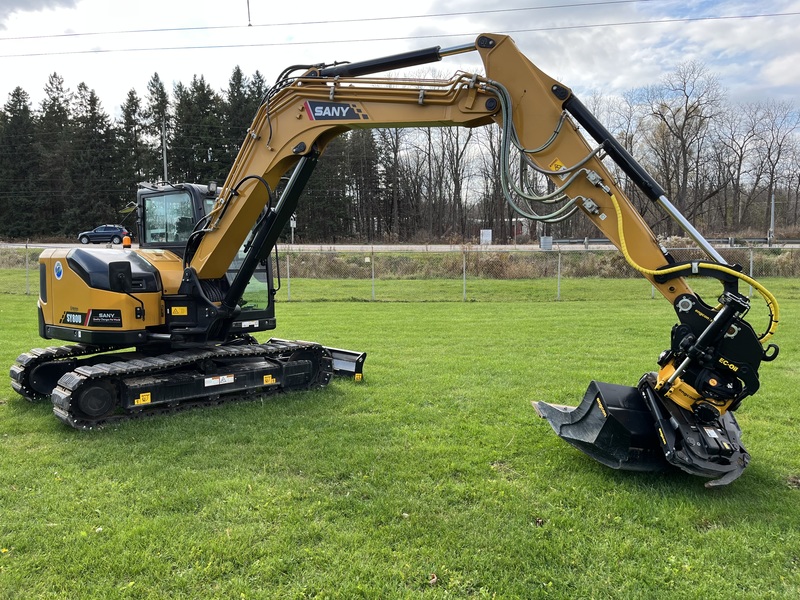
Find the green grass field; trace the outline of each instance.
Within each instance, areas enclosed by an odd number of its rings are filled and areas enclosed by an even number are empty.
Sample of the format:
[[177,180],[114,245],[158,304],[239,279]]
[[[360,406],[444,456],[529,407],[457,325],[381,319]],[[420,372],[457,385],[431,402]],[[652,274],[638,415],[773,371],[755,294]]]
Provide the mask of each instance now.
[[[577,405],[591,379],[633,385],[667,346],[674,315],[667,302],[651,299],[647,282],[589,280],[573,285],[583,301],[553,302],[554,291],[540,294],[537,282],[488,282],[499,301],[449,302],[282,302],[276,336],[368,351],[364,383],[336,380],[327,389],[125,423],[93,432],[76,432],[57,422],[46,404],[29,405],[5,385],[0,388],[0,598],[682,598],[800,598],[800,407],[797,382],[800,374],[800,285],[790,279],[767,282],[782,302],[782,324],[774,341],[781,345],[781,357],[761,368],[762,389],[737,412],[752,462],[741,478],[726,489],[706,490],[702,479],[674,471],[661,474],[618,472],[601,466],[558,439],[530,405],[535,400]],[[20,352],[47,343],[38,338],[33,296],[2,294],[0,305],[0,363],[9,367]],[[763,325],[754,307],[754,327]]]

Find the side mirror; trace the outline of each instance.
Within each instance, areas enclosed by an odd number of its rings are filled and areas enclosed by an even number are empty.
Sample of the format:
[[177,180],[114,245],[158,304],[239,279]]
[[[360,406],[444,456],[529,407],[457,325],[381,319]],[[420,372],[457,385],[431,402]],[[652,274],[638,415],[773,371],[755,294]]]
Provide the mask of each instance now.
[[126,261],[118,261],[116,262],[110,262],[108,266],[109,287],[112,292],[131,293],[133,289],[133,282],[131,264]]

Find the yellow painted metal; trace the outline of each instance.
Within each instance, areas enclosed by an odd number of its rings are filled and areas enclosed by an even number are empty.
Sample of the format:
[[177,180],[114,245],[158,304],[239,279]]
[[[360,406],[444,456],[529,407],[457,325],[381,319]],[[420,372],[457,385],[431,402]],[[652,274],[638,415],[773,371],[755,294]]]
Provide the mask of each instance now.
[[[44,322],[49,325],[63,325],[75,330],[75,341],[81,341],[81,331],[107,331],[117,333],[140,330],[161,325],[163,321],[162,296],[159,291],[135,294],[136,298],[143,303],[145,311],[145,319],[137,319],[135,312],[140,305],[125,294],[92,288],[75,272],[69,266],[67,258],[70,249],[46,249],[40,255],[38,263],[44,267],[47,293],[45,299],[39,298],[38,302],[43,314]],[[107,327],[65,321],[67,314],[87,314],[93,311],[120,311],[122,327]],[[126,251],[118,250],[121,254]]]
[[[678,377],[668,389],[665,395],[678,405],[686,409],[691,411],[695,404],[703,398],[694,388]],[[657,376],[657,382],[655,388],[663,392],[666,381],[672,376],[676,369],[675,365],[671,361],[661,368]]]
[[[489,79],[501,82],[508,90],[513,100],[513,118],[519,138],[524,148],[538,148],[548,140],[562,112],[562,101],[552,93],[553,86],[568,87],[544,73],[519,51],[511,38],[500,36],[490,36],[497,39],[497,43],[492,49],[480,49]],[[637,264],[652,269],[665,265],[664,255],[654,234],[619,186],[617,181],[599,159],[594,157],[584,166],[599,175],[619,201],[619,214],[628,242],[628,251]],[[621,241],[618,232],[618,217],[610,195],[596,187],[584,177],[578,177],[565,192],[572,198],[580,196],[591,199],[600,209],[595,213],[582,210],[596,227],[619,248]],[[530,157],[540,166],[547,169],[556,164],[574,165],[587,156],[591,149],[575,124],[568,120],[563,131],[549,147]],[[684,280],[677,279],[665,284],[656,283],[652,276],[645,275],[671,303],[679,294],[691,292]],[[565,183],[557,176],[550,177],[557,186]]]
[[177,294],[182,280],[183,272],[183,266],[182,259],[170,251],[158,249],[138,249],[134,251],[156,268],[159,272],[162,281],[163,291],[165,295]]
[[[472,127],[490,123],[494,109],[486,108],[485,102],[475,101],[476,94],[486,101],[489,95],[470,89],[470,76],[460,74],[449,80],[410,80],[359,78],[330,81],[306,76],[280,92],[269,102],[269,107],[262,105],[249,131],[231,171],[221,189],[219,201],[214,210],[222,217],[211,221],[212,231],[205,235],[191,263],[201,280],[222,276],[268,200],[265,188],[254,180],[247,181],[232,197],[230,192],[243,178],[255,174],[263,177],[273,189],[285,173],[295,165],[301,156],[316,148],[322,151],[331,139],[351,129],[385,127],[442,126],[459,126]],[[313,120],[307,109],[306,102],[313,101],[327,102],[332,99],[353,106],[356,117],[348,120]]]
[[671,360],[661,368],[657,375],[655,389],[660,391],[668,398],[680,406],[690,411],[694,409],[695,405],[700,402],[706,402],[710,403],[722,414],[728,411],[734,400],[723,401],[723,402],[710,400],[702,395],[692,386],[687,383],[681,378],[677,377],[670,386],[665,387],[667,380],[672,376],[676,369],[675,365]]

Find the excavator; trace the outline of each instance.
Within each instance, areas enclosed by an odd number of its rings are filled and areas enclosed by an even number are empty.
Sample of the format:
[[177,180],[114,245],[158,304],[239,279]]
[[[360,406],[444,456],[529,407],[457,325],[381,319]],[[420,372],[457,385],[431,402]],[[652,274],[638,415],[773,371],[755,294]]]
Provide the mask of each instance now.
[[[22,353],[10,370],[13,389],[28,399],[50,398],[55,416],[74,428],[92,428],[113,420],[275,392],[326,386],[331,379],[337,351],[313,342],[273,340],[260,344],[252,334],[274,328],[274,287],[264,270],[317,162],[332,139],[351,130],[378,128],[499,126],[501,184],[510,207],[522,217],[549,224],[583,214],[618,248],[628,262],[672,304],[677,316],[666,350],[657,358],[658,370],[644,374],[634,386],[592,381],[576,408],[536,401],[535,408],[562,439],[603,464],[618,469],[649,472],[673,467],[707,479],[706,487],[725,486],[740,476],[750,459],[734,414],[744,399],[759,390],[759,366],[778,357],[778,347],[770,342],[779,321],[777,300],[767,289],[725,260],[668,199],[663,189],[566,86],[550,77],[524,56],[510,36],[482,33],[473,43],[447,48],[439,46],[358,62],[289,66],[267,92],[225,181],[213,194],[187,193],[188,187],[161,185],[142,192],[171,201],[182,195],[194,208],[148,213],[146,197],[140,202],[139,215],[145,222],[138,249],[51,249],[40,255],[39,335],[71,343]],[[623,190],[632,185],[679,226],[706,258],[680,263],[667,253]],[[432,63],[466,52],[478,52],[485,74],[458,71],[448,79],[389,77],[390,71]],[[751,300],[738,289],[743,283],[757,290],[767,306],[768,324],[760,334],[745,320]],[[721,290],[714,304],[706,303],[688,284],[695,277],[710,279]],[[338,361],[344,372],[360,376],[364,353],[345,351]],[[267,299],[254,298],[253,276]]]

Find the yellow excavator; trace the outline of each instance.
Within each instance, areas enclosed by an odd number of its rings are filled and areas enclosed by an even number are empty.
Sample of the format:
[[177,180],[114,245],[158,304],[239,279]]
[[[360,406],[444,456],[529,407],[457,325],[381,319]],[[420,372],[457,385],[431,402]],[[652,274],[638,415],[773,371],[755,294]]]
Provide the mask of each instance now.
[[[471,44],[448,48],[435,47],[356,63],[306,65],[287,68],[266,94],[224,184],[199,201],[204,208],[147,208],[145,198],[139,204],[139,218],[147,223],[139,249],[56,249],[43,252],[40,259],[39,325],[41,337],[72,343],[23,353],[11,368],[12,387],[27,399],[50,398],[56,417],[76,428],[91,428],[116,419],[286,390],[326,385],[336,369],[360,378],[364,352],[338,351],[312,342],[277,340],[259,343],[251,333],[274,328],[272,275],[262,271],[301,198],[302,190],[327,144],[338,135],[355,129],[500,125],[502,186],[510,206],[522,217],[552,223],[582,212],[623,254],[624,258],[673,304],[679,322],[672,329],[670,346],[658,359],[659,371],[645,374],[634,387],[592,381],[580,405],[573,408],[540,402],[534,405],[561,438],[612,468],[649,471],[673,466],[708,479],[707,486],[722,486],[737,478],[749,461],[733,411],[759,388],[759,364],[776,358],[779,349],[769,341],[778,323],[778,304],[768,290],[727,262],[676,209],[660,187],[566,86],[546,75],[519,51],[511,37],[483,33]],[[609,162],[684,230],[708,258],[681,263],[667,254],[608,168]],[[434,62],[464,52],[478,52],[486,74],[459,72],[449,79],[406,79],[376,74]],[[768,306],[769,324],[759,335],[744,318],[750,302],[737,288],[742,282],[757,289]],[[720,293],[715,305],[705,303],[688,285],[687,277],[709,277],[719,282]],[[154,207],[177,186],[150,186]],[[515,177],[521,169],[536,172],[536,177]],[[254,297],[259,282],[267,299]],[[522,185],[540,178],[550,185]]]

